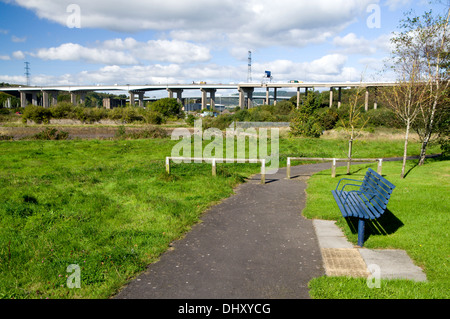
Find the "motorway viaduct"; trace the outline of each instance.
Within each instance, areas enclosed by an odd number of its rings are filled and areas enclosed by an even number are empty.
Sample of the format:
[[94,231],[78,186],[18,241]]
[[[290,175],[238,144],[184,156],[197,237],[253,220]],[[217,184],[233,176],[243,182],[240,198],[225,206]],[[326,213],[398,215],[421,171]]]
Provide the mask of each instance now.
[[[178,101],[182,102],[182,92],[185,90],[201,90],[202,109],[206,109],[208,95],[209,95],[210,105],[214,108],[215,100],[215,94],[217,90],[237,90],[239,93],[239,106],[242,108],[251,108],[253,105],[253,93],[255,89],[266,89],[265,104],[270,104],[270,98],[269,91],[273,90],[273,100],[275,105],[277,100],[277,89],[284,88],[296,88],[297,92],[297,107],[299,106],[300,98],[300,90],[304,88],[306,95],[309,88],[330,88],[330,97],[329,106],[332,107],[333,103],[333,88],[338,88],[337,106],[340,107],[341,103],[341,89],[359,87],[365,89],[365,109],[368,111],[369,87],[375,87],[393,86],[397,83],[389,82],[331,82],[325,83],[319,82],[315,83],[312,82],[308,83],[259,83],[221,84],[194,84],[154,85],[119,85],[105,86],[101,85],[89,86],[54,86],[36,87],[30,86],[8,87],[0,87],[0,92],[20,94],[21,106],[24,107],[28,104],[27,95],[31,95],[31,104],[38,105],[37,93],[42,93],[42,106],[48,107],[57,103],[57,97],[59,92],[69,92],[71,96],[71,103],[77,104],[77,94],[80,98],[80,103],[83,103],[87,92],[100,91],[98,92],[117,91],[128,92],[130,99],[130,105],[135,105],[136,98],[140,107],[143,107],[144,96],[145,92],[151,91],[164,90],[168,90],[168,97],[173,98],[175,93]],[[375,97],[374,108],[377,109],[377,103]]]

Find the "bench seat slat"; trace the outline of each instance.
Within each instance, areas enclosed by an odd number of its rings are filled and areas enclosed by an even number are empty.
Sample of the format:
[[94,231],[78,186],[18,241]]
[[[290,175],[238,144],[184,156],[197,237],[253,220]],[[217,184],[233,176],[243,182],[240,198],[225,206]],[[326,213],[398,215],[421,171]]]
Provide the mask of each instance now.
[[390,192],[388,191],[387,191],[379,185],[374,181],[370,179],[368,179],[367,182],[363,183],[362,186],[363,187],[369,187],[373,190],[380,193],[383,197],[387,198],[390,196]]
[[371,174],[379,179],[391,189],[395,189],[396,186],[386,179],[373,170],[374,169],[369,168],[368,169],[371,173]]
[[354,217],[362,218],[365,219],[369,219],[370,217],[367,212],[362,202],[359,198],[358,194],[354,193],[350,193],[347,200],[349,203],[349,204],[353,206],[355,214]]

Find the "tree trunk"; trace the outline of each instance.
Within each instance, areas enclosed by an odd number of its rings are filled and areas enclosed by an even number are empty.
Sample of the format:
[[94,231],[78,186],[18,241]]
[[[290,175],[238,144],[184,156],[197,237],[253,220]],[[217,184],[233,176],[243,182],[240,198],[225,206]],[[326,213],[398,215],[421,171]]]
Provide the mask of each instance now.
[[350,169],[352,156],[352,145],[353,139],[352,137],[349,141],[348,159],[347,170],[347,175],[351,174],[350,173]]
[[426,130],[424,139],[422,143],[420,157],[418,165],[420,166],[423,165],[426,157],[426,149],[431,137],[432,132],[434,127],[434,119],[438,100],[439,88],[439,82],[437,82],[436,87],[436,93],[434,93],[434,99],[431,111],[431,113],[426,126]]
[[405,170],[407,154],[408,141],[410,126],[410,120],[408,117],[407,121],[406,126],[405,140],[404,147],[403,161],[401,174],[401,178],[404,178],[405,176]]

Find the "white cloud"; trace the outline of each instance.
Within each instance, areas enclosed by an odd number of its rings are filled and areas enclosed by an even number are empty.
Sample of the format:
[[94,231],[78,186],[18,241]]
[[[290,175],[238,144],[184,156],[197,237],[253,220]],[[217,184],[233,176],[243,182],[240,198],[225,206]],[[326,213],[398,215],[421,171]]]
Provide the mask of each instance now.
[[20,50],[18,51],[13,52],[12,57],[13,55],[13,58],[20,60],[25,58],[25,54],[21,51]]
[[36,53],[32,53],[33,56],[46,60],[79,61],[84,61],[90,63],[95,63],[111,65],[130,65],[139,64],[140,60],[176,63],[205,62],[211,58],[210,52],[207,48],[190,43],[176,40],[151,40],[147,42],[139,42],[132,38],[127,38],[123,40],[119,39],[107,40],[102,43],[98,42],[95,47],[86,47],[79,44],[70,43],[66,43],[56,47],[39,49]]
[[[117,83],[122,84],[160,84],[189,83],[203,81],[214,83],[237,83],[246,81],[247,69],[245,64],[234,66],[224,66],[211,63],[192,66],[183,66],[174,63],[166,65],[158,64],[128,66],[110,65],[94,70],[56,76],[40,75],[33,75],[33,85],[88,85]],[[271,70],[274,78],[274,82],[285,82],[293,79],[305,81],[358,81],[361,75],[359,71],[351,67],[346,67],[347,56],[337,54],[330,54],[308,62],[296,62],[289,60],[276,60],[263,63],[254,63],[253,68],[253,80],[258,82],[266,70]]]
[[391,35],[385,34],[382,35],[373,40],[369,40],[362,36],[360,37],[353,33],[349,33],[343,37],[338,36],[333,38],[333,44],[339,49],[335,50],[340,53],[347,54],[357,54],[370,55],[374,54],[379,50],[385,52],[383,53],[391,52],[391,46],[390,41]]
[[123,52],[105,49],[91,48],[84,47],[78,44],[70,43],[66,43],[59,46],[46,49],[39,49],[37,52],[30,55],[46,60],[78,61],[84,61],[90,63],[115,64],[128,65],[137,64],[138,62],[135,58]]
[[[239,45],[265,46],[275,44],[300,46],[323,41],[335,35],[356,20],[366,14],[365,10],[368,5],[379,0],[318,0],[314,1],[304,0],[219,0],[193,0],[189,1],[169,0],[162,1],[156,0],[131,0],[112,3],[108,0],[77,0],[77,4],[80,8],[80,23],[82,28],[99,28],[124,32],[131,32],[149,30],[168,32],[173,39],[185,41],[207,41],[227,39]],[[66,25],[70,14],[65,11],[74,0],[16,0],[16,3],[35,12],[40,17]]]
[[28,37],[24,37],[20,38],[16,36],[13,35],[11,38],[12,41],[16,43],[25,42],[27,38]]
[[7,61],[11,59],[10,56],[6,55],[0,55],[0,60]]
[[401,7],[406,6],[411,4],[412,0],[386,0],[385,5],[389,7],[389,10],[394,11],[400,8]]

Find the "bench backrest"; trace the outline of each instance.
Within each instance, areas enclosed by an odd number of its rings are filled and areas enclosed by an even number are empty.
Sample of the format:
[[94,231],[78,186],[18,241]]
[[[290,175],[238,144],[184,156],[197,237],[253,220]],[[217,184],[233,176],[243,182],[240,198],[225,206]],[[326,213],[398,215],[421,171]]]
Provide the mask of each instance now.
[[370,168],[369,167],[367,171],[360,189],[364,194],[368,202],[373,206],[375,215],[383,214],[386,208],[391,195],[395,187],[392,183]]

